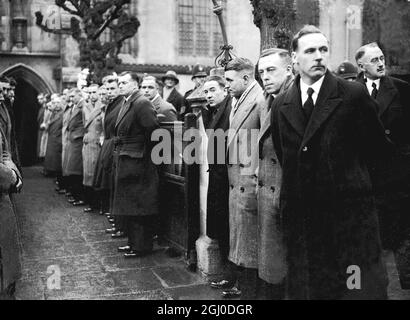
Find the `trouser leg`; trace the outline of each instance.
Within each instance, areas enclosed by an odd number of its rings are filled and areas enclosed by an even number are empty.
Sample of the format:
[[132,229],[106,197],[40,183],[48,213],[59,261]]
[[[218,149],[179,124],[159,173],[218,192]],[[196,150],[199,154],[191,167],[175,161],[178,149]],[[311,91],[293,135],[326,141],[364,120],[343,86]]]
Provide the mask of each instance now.
[[128,240],[130,247],[134,250],[141,252],[147,253],[153,251],[153,219],[149,216],[144,217],[127,217],[127,230]]

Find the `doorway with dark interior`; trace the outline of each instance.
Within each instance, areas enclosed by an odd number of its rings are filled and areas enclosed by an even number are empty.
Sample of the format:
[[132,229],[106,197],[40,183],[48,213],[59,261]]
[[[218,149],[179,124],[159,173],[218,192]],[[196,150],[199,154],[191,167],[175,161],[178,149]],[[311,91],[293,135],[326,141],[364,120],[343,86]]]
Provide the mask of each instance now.
[[37,116],[40,106],[37,100],[38,91],[26,81],[22,78],[15,78],[17,83],[15,95],[15,101],[13,106],[15,118],[15,129],[20,159],[22,166],[31,166],[38,163],[37,147],[38,129]]

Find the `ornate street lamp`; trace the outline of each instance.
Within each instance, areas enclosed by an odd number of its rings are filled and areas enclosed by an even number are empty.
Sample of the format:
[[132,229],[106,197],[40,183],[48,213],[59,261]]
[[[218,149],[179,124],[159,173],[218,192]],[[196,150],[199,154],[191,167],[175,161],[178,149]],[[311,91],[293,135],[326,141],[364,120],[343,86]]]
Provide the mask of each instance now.
[[231,61],[234,57],[234,55],[230,52],[233,50],[233,46],[228,43],[228,39],[226,31],[226,28],[222,13],[223,13],[223,9],[221,3],[217,0],[211,0],[214,6],[213,8],[213,12],[217,15],[221,29],[222,33],[223,40],[223,44],[220,48],[221,50],[220,54],[218,54],[215,60],[215,66],[224,68],[230,60]]

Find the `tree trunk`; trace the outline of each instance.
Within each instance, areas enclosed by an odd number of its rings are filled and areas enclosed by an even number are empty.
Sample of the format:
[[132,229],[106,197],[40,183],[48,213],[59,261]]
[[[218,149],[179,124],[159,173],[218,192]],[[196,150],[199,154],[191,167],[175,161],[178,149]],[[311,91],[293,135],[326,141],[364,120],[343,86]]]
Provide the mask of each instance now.
[[261,50],[274,47],[286,49],[289,49],[295,27],[295,19],[296,17],[295,0],[250,0],[253,6],[254,22],[256,26],[260,29],[261,35]]

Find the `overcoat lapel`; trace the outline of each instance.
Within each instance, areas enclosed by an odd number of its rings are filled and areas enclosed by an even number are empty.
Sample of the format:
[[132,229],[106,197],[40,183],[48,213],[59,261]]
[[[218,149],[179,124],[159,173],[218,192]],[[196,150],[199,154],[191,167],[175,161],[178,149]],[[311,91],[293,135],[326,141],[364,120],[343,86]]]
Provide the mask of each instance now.
[[128,100],[129,101],[125,101],[123,106],[121,108],[115,126],[116,129],[122,120],[126,114],[129,110],[132,103],[133,102],[139,98],[142,95],[139,90],[132,93],[132,94]]
[[328,71],[325,76],[322,86],[319,93],[317,101],[307,126],[305,132],[303,140],[302,145],[304,145],[312,138],[315,133],[320,127],[327,119],[337,107],[341,104],[342,100],[338,95],[338,84],[336,78]]
[[53,113],[52,118],[50,120],[49,125],[50,125],[57,121],[62,114],[63,111],[58,111],[60,112]]
[[393,84],[390,79],[386,77],[382,77],[381,79],[379,91],[376,99],[379,105],[379,116],[381,116],[388,108],[394,99],[394,98],[398,93],[397,89],[396,88]]
[[305,132],[306,124],[305,116],[302,109],[301,100],[301,95],[298,86],[300,78],[298,77],[287,93],[284,100],[284,104],[280,111],[286,119],[298,134],[302,140]]
[[[259,92],[258,88],[261,90],[258,84],[255,85],[247,94],[242,101],[236,112],[236,114],[233,119],[231,125],[233,130],[235,130],[232,135],[229,135],[228,146],[229,146],[236,136],[242,125],[256,106],[255,100],[257,99]],[[241,105],[243,109],[241,111]],[[232,125],[235,124],[235,127]]]
[[93,121],[95,119],[101,114],[102,110],[101,106],[99,105],[97,106],[96,106],[94,110],[93,110],[89,116],[89,117],[84,127],[87,128],[88,128]]
[[71,112],[71,114],[70,118],[68,122],[69,125],[73,119],[77,116],[77,114],[82,112],[82,107],[83,101],[81,101],[74,107],[72,107],[76,109],[75,110]]

